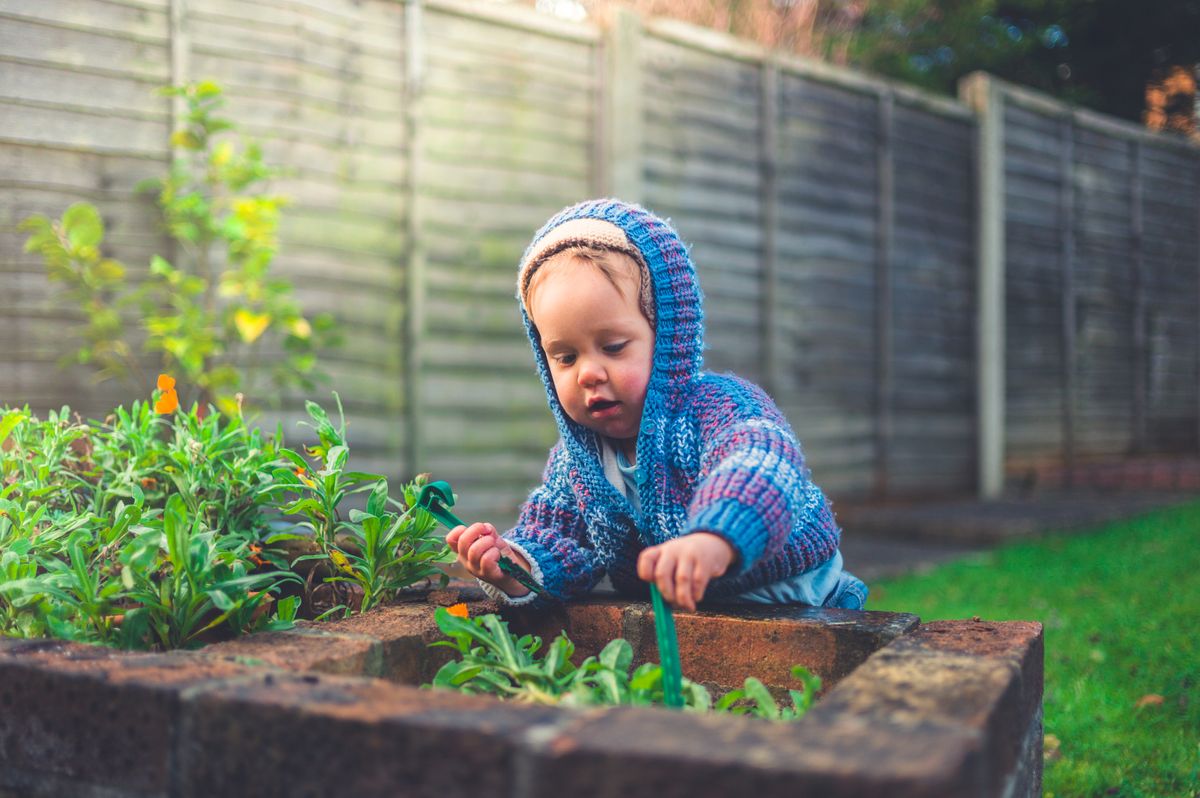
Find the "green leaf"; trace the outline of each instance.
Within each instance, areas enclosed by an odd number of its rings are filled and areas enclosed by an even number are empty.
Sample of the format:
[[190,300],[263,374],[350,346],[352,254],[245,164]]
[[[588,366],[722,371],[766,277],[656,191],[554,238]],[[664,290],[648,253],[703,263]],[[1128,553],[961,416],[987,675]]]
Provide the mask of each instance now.
[[0,417],[0,445],[2,445],[13,430],[23,421],[30,417],[21,410],[14,409],[9,411],[2,417]]
[[747,698],[755,704],[758,716],[769,718],[778,718],[780,713],[776,701],[762,682],[754,677],[746,677],[744,684],[744,691]]
[[89,203],[82,202],[71,205],[64,213],[61,221],[68,240],[73,248],[78,249],[85,247],[97,247],[103,239],[104,233],[104,227],[99,213],[95,207]]
[[195,83],[193,91],[196,97],[200,99],[205,99],[219,96],[222,92],[220,86],[212,81],[206,80]]
[[174,268],[167,260],[158,255],[155,255],[151,257],[150,270],[152,274],[166,277],[174,273]]
[[623,638],[616,638],[608,643],[599,654],[598,659],[604,665],[622,674],[626,674],[631,663],[633,654],[631,644]]
[[304,513],[316,515],[323,515],[323,507],[316,499],[308,498],[303,498],[295,501],[281,508],[281,511],[286,514]]
[[651,691],[662,686],[662,667],[655,663],[644,663],[635,670],[630,680],[630,689],[636,691]]
[[745,698],[745,691],[741,689],[734,689],[727,692],[715,703],[713,707],[715,711],[727,711],[731,709],[735,703]]
[[368,498],[366,505],[366,512],[373,516],[382,516],[387,510],[388,485],[386,479],[381,479],[376,484]]
[[100,280],[106,283],[116,282],[122,279],[125,275],[125,267],[120,262],[110,258],[106,258],[97,263],[93,270],[94,275]]
[[234,609],[236,602],[223,591],[215,589],[208,591],[207,595],[212,599],[214,605],[220,610],[224,612],[228,612]]

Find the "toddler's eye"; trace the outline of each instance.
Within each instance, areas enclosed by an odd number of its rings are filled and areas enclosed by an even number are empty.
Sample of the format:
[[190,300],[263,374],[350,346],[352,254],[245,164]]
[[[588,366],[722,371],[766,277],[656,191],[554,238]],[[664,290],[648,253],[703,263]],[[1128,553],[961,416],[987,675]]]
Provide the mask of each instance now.
[[561,354],[553,357],[552,359],[561,366],[569,366],[573,364],[575,360],[575,354]]
[[620,352],[624,349],[628,342],[620,342],[618,343],[608,344],[603,347],[604,351],[611,354],[615,354]]

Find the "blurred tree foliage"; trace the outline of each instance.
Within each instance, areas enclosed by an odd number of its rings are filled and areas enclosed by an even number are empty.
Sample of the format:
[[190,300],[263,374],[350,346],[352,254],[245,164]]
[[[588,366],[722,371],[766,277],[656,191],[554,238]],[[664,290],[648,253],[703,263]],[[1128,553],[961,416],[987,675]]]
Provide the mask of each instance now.
[[934,90],[952,93],[959,76],[981,69],[1097,110],[1139,121],[1146,107],[1146,84],[1164,80],[1177,65],[1190,67],[1200,61],[1200,0],[910,0],[873,0],[855,30],[839,35],[850,63]]
[[631,7],[644,15],[670,17],[757,41],[763,45],[871,71],[939,92],[954,94],[958,78],[975,70],[986,70],[998,76],[1104,112],[1140,121],[1148,106],[1147,85],[1168,83],[1180,65],[1190,70],[1200,61],[1200,0],[523,0],[546,12],[569,17],[604,20],[616,6]]

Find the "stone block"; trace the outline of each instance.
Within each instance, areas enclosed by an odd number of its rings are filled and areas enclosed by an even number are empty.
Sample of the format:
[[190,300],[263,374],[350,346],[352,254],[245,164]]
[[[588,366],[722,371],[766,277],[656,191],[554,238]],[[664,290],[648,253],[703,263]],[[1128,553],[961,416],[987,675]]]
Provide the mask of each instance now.
[[[817,725],[828,733],[829,746],[857,735],[882,746],[884,741],[923,741],[922,747],[931,751],[943,743],[947,734],[961,742],[958,761],[938,768],[946,777],[949,794],[999,795],[1021,763],[1032,725],[1039,716],[1042,691],[1042,629],[1039,623],[1014,622],[949,621],[927,624],[878,651],[815,706],[803,723]],[[875,767],[867,759],[859,767]]]
[[653,708],[618,708],[577,720],[552,738],[529,747],[529,798],[556,798],[563,795],[599,795],[626,798],[693,798],[699,795],[752,795],[756,798],[792,798],[806,794],[843,798],[878,795],[951,797],[974,795],[955,779],[954,768],[963,757],[963,746],[954,728],[932,728],[920,738],[886,736],[873,741],[867,728],[842,727],[832,731],[836,740],[824,742],[830,731],[807,722],[780,723],[736,717],[702,716]]
[[42,773],[53,779],[86,783],[98,789],[123,790],[148,794],[163,794],[168,790],[172,742],[183,692],[215,681],[243,676],[252,670],[244,665],[182,654],[131,654],[96,646],[49,641],[30,641],[0,649],[0,775],[1,783],[18,784],[20,773]]
[[558,721],[562,710],[501,703],[493,698],[414,688],[378,680],[291,674],[275,674],[203,692],[188,702],[180,732],[179,770],[176,781],[181,796],[249,795],[266,796],[397,795],[434,798],[511,795],[516,777],[516,746],[527,732]]
[[[329,633],[365,636],[380,641],[380,675],[387,679],[405,684],[418,685],[429,682],[440,666],[451,658],[450,650],[440,647],[429,648],[429,644],[445,638],[437,627],[434,617],[435,606],[423,601],[379,607],[368,612],[346,619],[322,623],[318,628]],[[476,602],[468,606],[472,614],[489,611],[487,602]]]
[[264,664],[295,671],[316,672],[334,675],[377,676],[382,675],[382,644],[374,638],[363,635],[325,633],[314,629],[294,629],[289,631],[261,632],[207,646],[202,650],[206,656],[254,664]]

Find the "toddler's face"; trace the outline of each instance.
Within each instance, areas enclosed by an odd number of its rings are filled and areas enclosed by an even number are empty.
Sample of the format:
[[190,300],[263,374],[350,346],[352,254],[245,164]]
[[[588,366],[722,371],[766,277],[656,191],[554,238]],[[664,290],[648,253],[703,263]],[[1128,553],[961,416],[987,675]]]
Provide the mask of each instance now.
[[539,332],[559,401],[570,418],[586,427],[620,442],[632,460],[652,366],[654,331],[639,310],[637,300],[638,285],[631,276],[617,276],[622,283],[620,292],[595,266],[568,262],[554,265],[529,298],[529,313]]

